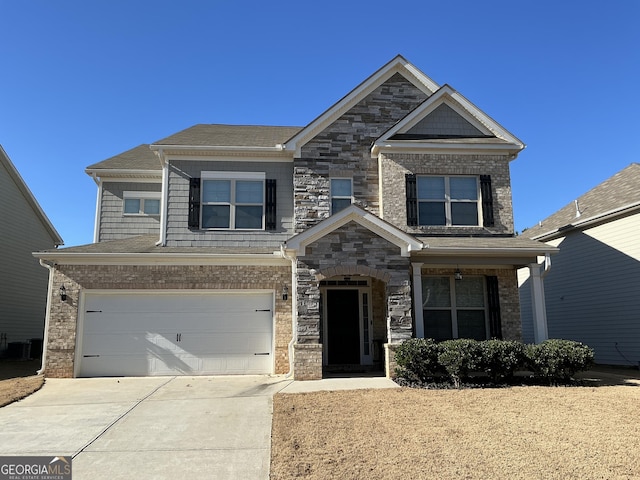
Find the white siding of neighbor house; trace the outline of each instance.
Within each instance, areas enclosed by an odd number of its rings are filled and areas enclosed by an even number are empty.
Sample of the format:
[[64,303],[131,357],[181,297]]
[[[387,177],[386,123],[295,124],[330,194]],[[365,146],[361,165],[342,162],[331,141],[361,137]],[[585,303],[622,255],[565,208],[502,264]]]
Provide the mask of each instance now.
[[39,250],[52,249],[55,245],[55,241],[42,223],[42,218],[24,196],[4,165],[0,162],[0,322],[0,334],[5,334],[7,341],[0,344],[0,354],[5,348],[8,342],[24,342],[34,338],[42,339],[43,335],[48,283],[48,270],[42,267],[32,253]]
[[99,241],[115,240],[139,235],[160,233],[160,216],[153,216],[139,215],[127,216],[123,214],[124,203],[123,198],[124,192],[157,192],[160,196],[161,188],[161,183],[107,182],[103,182],[100,212]]
[[[622,218],[581,231],[571,232],[565,237],[552,243],[559,245],[560,253],[552,257],[552,269],[544,281],[547,310],[549,337],[580,341],[594,348],[597,363],[605,364],[638,366],[640,361],[640,243],[638,235],[640,231],[640,213]],[[523,299],[527,294],[528,283],[521,290]]]
[[[167,224],[167,246],[220,247],[259,247],[277,248],[293,234],[293,164],[289,162],[211,161],[171,161],[169,177],[169,190]],[[267,179],[276,179],[277,227],[275,231],[192,230],[188,228],[189,194],[189,179],[201,177],[202,173],[211,171],[252,172],[264,172]]]

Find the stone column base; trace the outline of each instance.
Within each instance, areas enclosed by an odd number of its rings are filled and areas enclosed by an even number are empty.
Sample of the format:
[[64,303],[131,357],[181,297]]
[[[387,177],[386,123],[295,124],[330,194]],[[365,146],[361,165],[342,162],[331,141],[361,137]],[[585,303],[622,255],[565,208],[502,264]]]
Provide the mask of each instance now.
[[322,379],[322,344],[294,344],[294,380],[317,380]]

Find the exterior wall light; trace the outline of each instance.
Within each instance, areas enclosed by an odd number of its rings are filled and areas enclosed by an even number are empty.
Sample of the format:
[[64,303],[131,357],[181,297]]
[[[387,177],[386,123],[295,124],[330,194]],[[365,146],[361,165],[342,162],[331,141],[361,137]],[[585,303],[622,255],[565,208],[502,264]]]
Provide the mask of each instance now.
[[284,301],[288,300],[288,291],[289,293],[288,287],[287,285],[283,285],[282,292],[282,300]]
[[61,301],[66,301],[67,297],[66,289],[64,285],[62,285],[59,290],[59,293]]
[[463,279],[463,277],[462,273],[458,267],[454,273],[454,279],[458,281]]

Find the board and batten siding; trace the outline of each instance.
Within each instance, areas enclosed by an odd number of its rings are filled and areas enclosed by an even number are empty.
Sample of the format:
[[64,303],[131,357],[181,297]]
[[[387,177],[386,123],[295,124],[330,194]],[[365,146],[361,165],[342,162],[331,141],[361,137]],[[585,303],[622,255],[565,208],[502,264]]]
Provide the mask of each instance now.
[[0,238],[0,328],[3,340],[0,344],[0,353],[10,342],[26,342],[33,338],[42,339],[43,335],[48,283],[48,271],[40,265],[37,259],[33,256],[31,252],[54,248],[55,241],[43,224],[40,215],[34,211],[33,206],[27,201],[4,165],[0,163]]
[[159,234],[160,228],[160,215],[124,215],[124,192],[161,192],[161,183],[103,182],[102,189],[99,231],[98,241],[114,240],[148,234]]
[[[549,337],[580,341],[594,348],[596,362],[602,364],[639,366],[640,360],[640,243],[637,236],[640,231],[640,213],[618,219],[581,231],[572,231],[562,238],[547,243],[559,246],[560,252],[552,257],[552,269],[544,279]],[[521,294],[529,293],[524,289]]]
[[[277,248],[293,235],[293,164],[289,162],[229,161],[176,161],[171,162],[169,174],[169,189],[167,223],[167,246],[220,247]],[[275,179],[277,188],[276,193],[276,229],[272,231],[262,230],[191,230],[188,226],[189,198],[189,179],[201,177],[202,173],[212,171],[249,172],[264,172],[267,179]]]

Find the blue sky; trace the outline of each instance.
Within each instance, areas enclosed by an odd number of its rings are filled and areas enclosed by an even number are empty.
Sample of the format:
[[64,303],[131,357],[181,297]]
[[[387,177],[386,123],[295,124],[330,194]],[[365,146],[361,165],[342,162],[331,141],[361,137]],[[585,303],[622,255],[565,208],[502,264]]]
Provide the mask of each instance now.
[[633,162],[639,162],[640,122],[636,113],[640,103],[640,2],[634,0],[593,1],[589,0],[483,1],[472,0],[334,1],[146,0],[0,0],[0,142],[68,246],[92,242],[97,187],[84,172],[85,167],[144,143],[150,143],[198,123],[214,123],[304,126],[399,53],[439,84],[449,84],[528,145],[511,166],[516,231],[533,225]]

